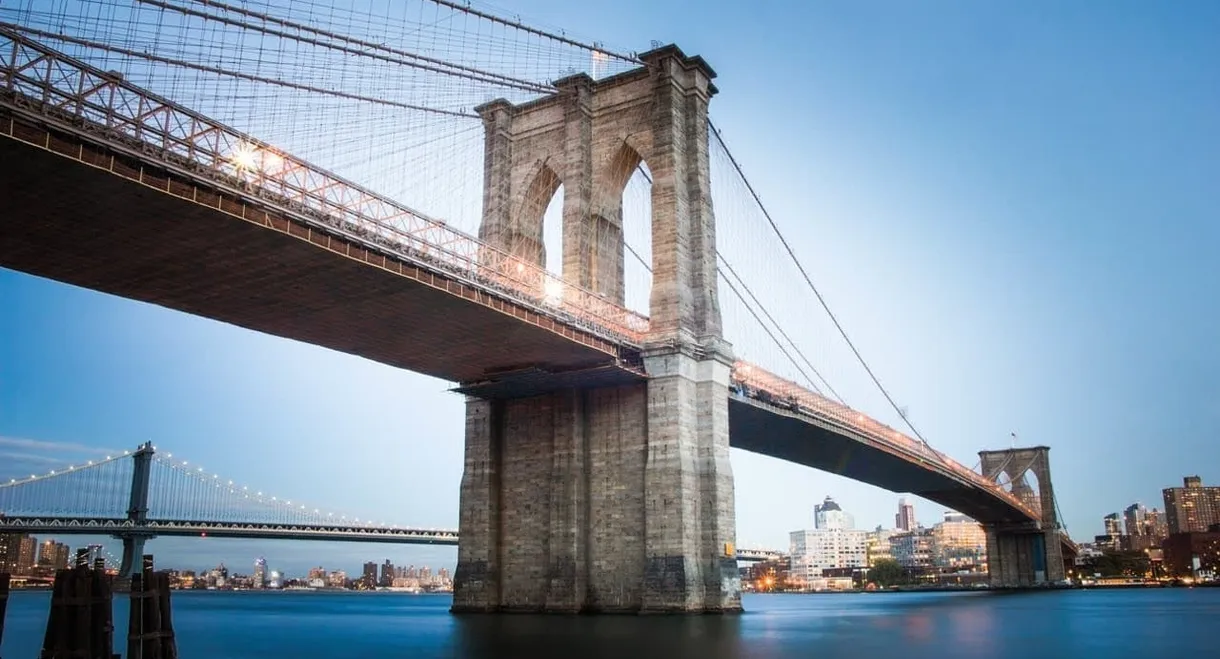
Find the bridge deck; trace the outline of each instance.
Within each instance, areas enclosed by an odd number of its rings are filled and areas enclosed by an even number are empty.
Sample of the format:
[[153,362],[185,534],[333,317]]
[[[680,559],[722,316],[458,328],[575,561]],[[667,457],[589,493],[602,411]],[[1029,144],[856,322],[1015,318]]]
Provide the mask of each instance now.
[[930,461],[924,462],[916,456],[904,455],[894,447],[882,446],[809,417],[734,394],[730,399],[730,440],[733,447],[797,463],[871,484],[896,492],[909,492],[939,503],[984,523],[1015,524],[1033,524],[1029,514],[992,492],[963,481]]
[[454,382],[478,381],[491,371],[530,367],[564,371],[601,365],[602,377],[610,383],[638,380],[639,374],[616,367],[618,345],[441,275],[267,211],[255,197],[228,194],[167,173],[107,147],[91,145],[81,137],[14,119],[14,111],[0,106],[0,178],[6,182],[0,224],[0,266],[334,349]]

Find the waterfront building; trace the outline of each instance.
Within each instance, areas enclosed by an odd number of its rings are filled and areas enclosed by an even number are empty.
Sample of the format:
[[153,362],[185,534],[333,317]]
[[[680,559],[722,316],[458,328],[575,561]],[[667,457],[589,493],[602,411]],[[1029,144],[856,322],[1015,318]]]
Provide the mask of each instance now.
[[879,526],[875,530],[867,533],[866,538],[866,563],[868,567],[874,566],[877,561],[887,559],[892,559],[889,540],[897,531],[885,529]]
[[823,570],[838,568],[867,568],[867,531],[854,529],[854,518],[843,510],[829,495],[823,503],[815,507],[815,529],[790,532],[790,579],[797,584],[810,587],[823,577]]
[[946,512],[943,521],[933,526],[930,535],[930,551],[932,564],[938,567],[959,570],[968,569],[978,571],[986,571],[987,555],[986,533],[982,525],[972,519],[958,513]]
[[933,566],[932,553],[932,530],[921,527],[908,532],[897,533],[889,538],[892,558],[903,567],[909,569],[924,569]]
[[854,529],[854,517],[842,510],[832,497],[827,496],[822,504],[815,505],[815,529],[823,530],[846,529]]
[[255,561],[254,568],[254,572],[251,578],[251,587],[255,589],[261,589],[265,587],[267,580],[267,564],[264,557],[260,557]]
[[390,587],[395,579],[395,568],[389,559],[386,559],[381,567],[380,577],[377,584],[382,587]]
[[378,580],[378,565],[374,562],[366,562],[363,566],[362,575],[360,579],[360,587],[363,589],[372,589],[376,587]]
[[1196,532],[1206,532],[1209,525],[1220,522],[1220,487],[1204,487],[1199,476],[1189,476],[1184,478],[1184,487],[1164,488],[1163,496],[1169,534]]
[[910,532],[916,528],[917,522],[915,518],[914,505],[910,503],[906,497],[900,498],[898,511],[895,517],[895,528],[900,531],[905,532]]
[[341,588],[346,587],[348,579],[345,571],[341,570],[337,570],[329,573],[327,577],[327,586],[334,588]]
[[1220,527],[1216,531],[1181,533],[1170,534],[1163,544],[1163,564],[1166,571],[1172,576],[1180,578],[1191,578],[1209,580],[1216,579],[1220,574]]

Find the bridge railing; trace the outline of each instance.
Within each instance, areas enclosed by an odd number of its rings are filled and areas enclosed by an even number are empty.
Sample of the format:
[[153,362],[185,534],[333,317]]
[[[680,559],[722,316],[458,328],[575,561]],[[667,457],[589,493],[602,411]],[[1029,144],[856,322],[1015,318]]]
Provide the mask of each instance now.
[[379,195],[312,164],[123,80],[121,75],[98,69],[28,38],[17,24],[0,23],[0,85],[6,93],[5,102],[66,123],[90,137],[197,177],[201,175],[240,194],[254,197],[354,240],[424,266],[438,269],[560,320],[615,340],[641,344],[649,319],[584,288],[558,278],[535,263],[520,258],[438,220]]
[[937,464],[959,478],[991,491],[1011,505],[1023,511],[1033,519],[1039,519],[1040,515],[1001,486],[924,443],[845,405],[833,401],[789,380],[780,377],[758,366],[738,360],[733,366],[732,381],[754,397],[779,406],[786,406],[803,413],[830,420],[886,447],[900,451],[908,456]]

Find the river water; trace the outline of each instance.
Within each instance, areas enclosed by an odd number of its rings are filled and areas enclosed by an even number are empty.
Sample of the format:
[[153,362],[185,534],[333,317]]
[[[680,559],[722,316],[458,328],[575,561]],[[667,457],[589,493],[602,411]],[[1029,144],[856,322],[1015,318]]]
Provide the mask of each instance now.
[[[746,613],[739,616],[451,616],[449,596],[384,593],[264,592],[174,592],[172,602],[181,659],[322,658],[524,657],[528,656],[662,658],[810,657],[863,659],[872,657],[1028,659],[1083,657],[1220,657],[1220,589],[1179,589],[1067,591],[1013,594],[986,593],[894,593],[804,595],[745,595]],[[33,659],[38,655],[50,600],[48,592],[12,592],[0,658]],[[125,654],[126,599],[116,599],[116,650]]]

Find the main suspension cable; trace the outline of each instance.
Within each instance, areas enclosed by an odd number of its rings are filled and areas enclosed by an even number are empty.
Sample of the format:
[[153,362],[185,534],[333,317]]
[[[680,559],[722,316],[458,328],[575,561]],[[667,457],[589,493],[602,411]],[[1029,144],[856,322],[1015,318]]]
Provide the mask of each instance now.
[[176,59],[150,53],[123,48],[117,46],[14,24],[0,22],[0,26],[36,36],[62,41],[90,48],[184,68],[261,83],[353,100],[417,111],[456,117],[477,119],[478,115],[472,113],[434,108],[312,86],[285,80],[265,77]]
[[709,119],[708,126],[720,145],[724,150],[734,168],[767,220],[772,230],[779,239],[801,274],[805,282],[812,291],[844,340],[876,386],[907,426],[925,445],[930,447],[927,441],[911,422],[907,415],[897,404],[854,344],[803,266],[763,203],[738,162],[729,149],[720,132]]
[[290,33],[265,26],[261,26],[174,4],[160,0],[135,0],[137,2],[154,6],[192,16],[262,33],[268,35],[330,49],[353,55],[371,58],[444,75],[458,77],[496,86],[514,88],[535,93],[552,91],[549,87],[526,81],[512,82],[491,77],[487,74],[473,74],[455,70],[450,70],[426,63],[422,63],[400,55],[396,57],[381,53],[367,51],[338,43],[329,42],[302,35]]
[[644,63],[633,54],[624,54],[602,48],[595,44],[584,43],[562,35],[558,35],[526,25],[518,20],[510,20],[489,13],[474,9],[469,6],[448,0],[428,0],[435,4],[459,11],[496,23],[549,39],[554,41],[611,57],[630,63],[639,64]]
[[492,72],[415,53],[311,26],[216,0],[192,0],[197,3],[235,13],[296,30],[362,47],[390,53],[429,64],[451,68],[472,75],[498,79],[509,85],[520,87],[530,87],[533,91],[542,92],[554,91],[549,86]]
[[[738,275],[726,258],[717,249],[716,256],[722,262],[766,317],[832,395],[842,404],[846,404],[842,398],[803,353],[798,346],[784,331],[754,294],[743,278]],[[716,269],[725,282],[757,322],[817,393],[822,393],[784,346],[753,309],[718,264]],[[624,245],[628,252],[652,275],[652,268],[625,239]],[[653,178],[638,164],[636,169],[650,185]]]

